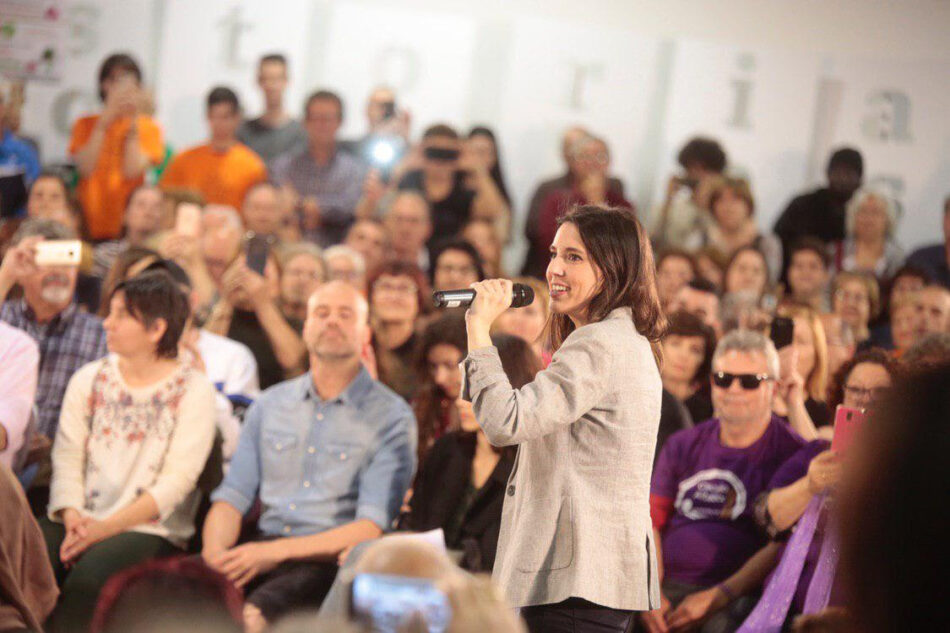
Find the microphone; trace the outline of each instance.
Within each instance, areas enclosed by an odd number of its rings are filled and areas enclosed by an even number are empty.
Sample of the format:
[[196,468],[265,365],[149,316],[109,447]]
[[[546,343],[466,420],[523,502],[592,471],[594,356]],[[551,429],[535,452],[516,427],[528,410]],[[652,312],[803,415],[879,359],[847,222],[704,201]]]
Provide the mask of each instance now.
[[[469,306],[474,300],[476,295],[476,291],[472,289],[460,289],[456,290],[438,291],[433,292],[433,301],[436,308],[453,308],[465,306]],[[520,283],[514,283],[512,291],[512,300],[511,307],[518,308],[528,306],[534,301],[535,293],[531,287]]]

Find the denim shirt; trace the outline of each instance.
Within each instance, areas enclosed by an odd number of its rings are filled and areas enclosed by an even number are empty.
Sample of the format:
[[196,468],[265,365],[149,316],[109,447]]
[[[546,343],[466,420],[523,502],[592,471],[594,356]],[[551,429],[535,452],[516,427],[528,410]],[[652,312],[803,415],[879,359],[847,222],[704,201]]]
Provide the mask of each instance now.
[[361,367],[360,372],[337,399],[324,400],[316,393],[310,373],[266,389],[248,410],[239,444],[222,485],[212,494],[212,501],[224,501],[245,515],[259,495],[263,510],[257,527],[266,536],[295,536],[315,534],[361,519],[369,519],[386,532],[397,516],[416,467],[417,423],[405,400],[374,379]]

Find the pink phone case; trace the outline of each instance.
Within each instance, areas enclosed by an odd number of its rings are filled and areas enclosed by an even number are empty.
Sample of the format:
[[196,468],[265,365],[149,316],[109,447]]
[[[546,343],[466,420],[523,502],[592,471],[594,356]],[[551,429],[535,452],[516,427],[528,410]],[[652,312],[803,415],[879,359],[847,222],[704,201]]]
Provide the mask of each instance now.
[[836,410],[834,432],[831,449],[840,453],[846,452],[853,442],[855,435],[863,424],[865,420],[866,415],[863,410],[846,407],[839,405]]

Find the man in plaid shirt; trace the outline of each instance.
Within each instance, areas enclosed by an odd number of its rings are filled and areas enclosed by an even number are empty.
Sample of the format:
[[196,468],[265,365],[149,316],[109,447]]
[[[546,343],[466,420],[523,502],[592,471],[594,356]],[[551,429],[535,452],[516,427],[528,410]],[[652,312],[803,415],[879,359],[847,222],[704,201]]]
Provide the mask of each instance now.
[[24,331],[37,342],[41,354],[36,395],[38,413],[37,430],[52,440],[56,433],[61,405],[67,385],[74,372],[87,363],[102,357],[107,353],[105,335],[99,318],[79,310],[74,300],[75,285],[78,270],[76,266],[37,266],[34,261],[36,244],[43,239],[52,240],[76,239],[70,228],[49,220],[31,219],[23,223],[13,240],[14,245],[0,264],[0,300],[5,299],[13,286],[18,283],[23,289],[23,298],[4,301],[0,309],[0,320]]

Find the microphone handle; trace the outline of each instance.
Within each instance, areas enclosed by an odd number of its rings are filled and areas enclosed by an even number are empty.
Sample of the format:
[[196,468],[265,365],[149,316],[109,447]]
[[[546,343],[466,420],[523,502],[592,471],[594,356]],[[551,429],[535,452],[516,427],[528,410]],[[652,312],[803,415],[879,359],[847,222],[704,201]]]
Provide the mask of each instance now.
[[471,305],[477,293],[472,289],[459,289],[453,290],[440,291],[433,293],[435,307],[440,308],[456,308]]
[[[454,290],[438,291],[433,293],[433,299],[435,307],[440,308],[447,308],[468,307],[474,300],[476,295],[476,291],[472,289],[458,289]],[[522,284],[515,284],[513,288],[512,299],[512,307],[521,307],[532,304],[534,298],[534,292],[530,287]]]

